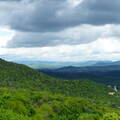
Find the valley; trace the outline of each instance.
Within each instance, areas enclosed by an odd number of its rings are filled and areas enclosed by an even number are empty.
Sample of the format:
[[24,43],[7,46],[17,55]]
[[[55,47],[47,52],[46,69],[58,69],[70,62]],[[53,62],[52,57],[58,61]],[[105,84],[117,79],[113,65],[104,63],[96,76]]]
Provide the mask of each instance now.
[[40,71],[51,76],[56,77],[62,79],[74,80],[75,79],[89,79],[93,81],[107,85],[113,86],[111,87],[117,86],[118,89],[120,89],[120,65],[103,65],[101,66],[96,66],[82,67],[78,67],[72,66],[64,67],[56,69],[38,69],[38,71]]

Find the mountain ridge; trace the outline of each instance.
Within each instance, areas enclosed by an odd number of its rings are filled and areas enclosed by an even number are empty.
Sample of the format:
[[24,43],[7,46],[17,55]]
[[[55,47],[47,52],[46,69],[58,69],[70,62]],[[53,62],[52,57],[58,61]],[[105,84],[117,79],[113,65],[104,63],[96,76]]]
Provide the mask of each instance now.
[[97,66],[81,67],[69,66],[56,69],[38,69],[38,71],[40,71],[51,76],[59,78],[72,80],[77,79],[89,79],[99,83],[102,83],[108,85],[115,86],[117,85],[120,90],[120,65],[111,65],[109,66]]
[[60,68],[66,66],[71,66],[80,67],[95,66],[100,66],[113,65],[111,64],[115,65],[114,64],[118,65],[119,64],[120,66],[119,61],[87,61],[83,62],[85,61],[77,62],[78,61],[74,62],[72,62],[66,61],[68,62],[53,61],[42,61],[36,60],[38,61],[32,60],[33,61],[27,60],[29,61],[25,60],[27,61],[23,60],[25,61],[15,61],[16,63],[25,64],[28,66],[29,66],[35,69],[44,68],[55,68],[53,69],[58,68]]

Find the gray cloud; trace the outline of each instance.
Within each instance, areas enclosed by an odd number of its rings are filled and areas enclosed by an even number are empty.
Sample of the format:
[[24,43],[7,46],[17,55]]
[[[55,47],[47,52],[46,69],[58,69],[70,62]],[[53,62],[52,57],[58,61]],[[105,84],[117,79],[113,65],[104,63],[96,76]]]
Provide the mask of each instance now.
[[[110,37],[114,36],[119,37],[120,33],[116,30],[118,32],[110,31],[107,35],[106,30],[110,28],[103,27],[102,30],[100,27],[96,28],[94,27],[97,26],[103,26],[107,24],[119,24],[120,22],[120,13],[119,15],[120,7],[120,0],[115,0],[113,3],[113,0],[84,0],[79,4],[73,7],[71,3],[70,5],[67,0],[11,0],[11,1],[17,1],[15,2],[11,2],[8,0],[5,1],[7,2],[0,2],[0,20],[1,24],[8,25],[13,29],[18,31],[17,33],[12,40],[9,41],[7,47],[15,47],[13,48],[22,47],[37,47],[52,46],[68,44],[71,45],[79,44],[88,43],[102,37]],[[80,24],[81,28],[76,31],[73,31],[75,27],[79,26]],[[87,24],[91,25],[91,26],[83,28],[82,25],[87,25]]]
[[18,2],[22,0],[20,0],[0,0],[0,2],[16,2],[14,1]]
[[[114,36],[113,32],[111,32],[111,29],[115,27],[112,27],[112,28],[108,25],[101,27],[100,26],[98,27],[88,25],[85,25],[81,26],[70,29],[65,30],[61,32],[51,32],[47,33],[31,32],[18,32],[13,38],[13,39],[8,42],[7,47],[11,47],[15,48],[20,47],[44,47],[49,46],[66,45],[71,45],[82,44],[89,43],[89,42],[97,40],[98,38],[102,38],[112,36]],[[106,32],[106,29],[110,31]]]
[[[113,3],[113,0],[83,0],[83,2],[77,6],[75,7],[70,7],[67,1],[68,0],[23,0],[15,6],[13,5],[11,9],[11,13],[13,13],[6,17],[9,19],[9,24],[11,27],[11,28],[22,31],[37,32],[56,32],[64,29],[69,28],[80,25],[81,24],[102,25],[109,24],[119,24],[120,22],[120,17],[119,13],[120,9],[120,0],[115,0]],[[11,1],[9,0],[8,0],[6,1]]]

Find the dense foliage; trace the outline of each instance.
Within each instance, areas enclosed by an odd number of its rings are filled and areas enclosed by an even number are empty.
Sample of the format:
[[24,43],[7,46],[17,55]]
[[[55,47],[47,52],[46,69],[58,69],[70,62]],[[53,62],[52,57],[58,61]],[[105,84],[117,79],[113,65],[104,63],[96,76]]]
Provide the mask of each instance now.
[[[0,60],[0,120],[119,120],[120,118],[120,112],[119,108],[120,104],[120,97],[119,92],[116,92],[111,88],[104,85],[93,82],[89,80],[62,80],[50,77],[44,74],[30,68],[24,65],[17,64],[4,61],[5,60]],[[115,93],[114,95],[110,95],[109,92]]]
[[41,92],[32,90],[24,89],[16,89],[0,88],[0,120],[119,120],[120,118],[120,110],[116,109],[116,110],[100,103],[98,103],[89,99],[79,98],[75,97],[71,97],[59,94],[53,94],[49,92],[44,92],[46,91]]
[[23,88],[32,88],[42,90],[49,90],[55,93],[63,93],[68,95],[77,96],[88,97],[93,98],[102,97],[102,98],[107,96],[108,98],[108,92],[114,91],[112,89],[105,86],[106,85],[98,84],[89,80],[71,80],[73,81],[66,80],[62,80],[50,77],[44,74],[30,68],[24,65],[13,63],[7,62],[3,60],[0,60],[0,86],[5,87]]

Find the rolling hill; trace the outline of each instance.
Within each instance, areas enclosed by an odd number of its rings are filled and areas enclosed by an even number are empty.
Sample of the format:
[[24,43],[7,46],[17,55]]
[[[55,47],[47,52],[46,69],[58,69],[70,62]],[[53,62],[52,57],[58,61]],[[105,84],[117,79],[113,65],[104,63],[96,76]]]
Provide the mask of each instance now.
[[108,96],[108,92],[112,90],[111,89],[102,84],[98,84],[89,80],[83,80],[85,79],[77,80],[71,80],[73,81],[65,80],[61,80],[56,78],[50,77],[42,73],[28,67],[24,65],[20,64],[12,63],[13,62],[8,62],[4,60],[1,59],[0,62],[0,86],[2,87],[6,87],[23,88],[32,88],[42,90],[49,90],[53,92],[63,93],[68,95],[77,96],[94,97]]
[[[5,61],[5,60],[0,59],[0,119],[3,120],[91,120],[105,120],[109,118],[112,120],[114,119],[119,120],[120,116],[119,114],[120,98],[119,91],[117,92],[113,89],[102,84],[99,84],[90,80],[81,79],[79,80],[63,80],[51,77],[36,70],[30,68],[24,65]],[[113,93],[115,94],[110,94],[108,93]]]

